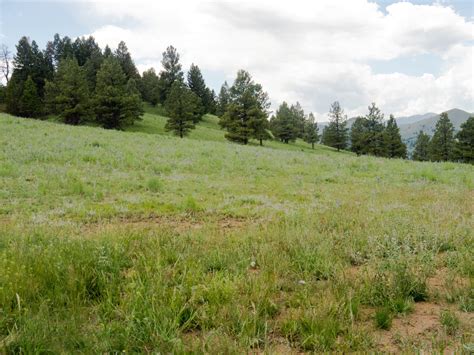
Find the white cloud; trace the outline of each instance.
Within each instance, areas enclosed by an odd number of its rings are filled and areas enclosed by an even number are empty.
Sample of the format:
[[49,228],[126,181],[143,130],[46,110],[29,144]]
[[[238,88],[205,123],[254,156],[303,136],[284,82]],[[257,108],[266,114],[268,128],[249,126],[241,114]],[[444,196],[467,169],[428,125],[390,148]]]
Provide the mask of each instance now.
[[[374,3],[364,0],[272,1],[220,1],[174,0],[170,1],[98,1],[87,4],[88,15],[108,24],[97,29],[93,34],[102,45],[107,44],[115,47],[120,40],[125,40],[141,69],[151,66],[160,67],[161,54],[169,43],[178,48],[185,68],[195,61],[202,69],[224,73],[223,79],[232,78],[239,68],[247,69],[268,91],[275,106],[283,100],[292,102],[299,100],[306,110],[318,113],[318,118],[326,111],[332,101],[339,99],[350,115],[364,113],[368,104],[373,101],[377,102],[385,112],[402,115],[444,110],[456,107],[473,110],[474,95],[473,84],[473,23],[441,4],[427,5],[414,5],[408,2],[400,2],[388,6],[385,13]],[[429,74],[414,76],[397,73],[375,74],[368,63],[372,60],[390,60],[419,54],[433,54],[442,57],[444,70],[437,76]]]

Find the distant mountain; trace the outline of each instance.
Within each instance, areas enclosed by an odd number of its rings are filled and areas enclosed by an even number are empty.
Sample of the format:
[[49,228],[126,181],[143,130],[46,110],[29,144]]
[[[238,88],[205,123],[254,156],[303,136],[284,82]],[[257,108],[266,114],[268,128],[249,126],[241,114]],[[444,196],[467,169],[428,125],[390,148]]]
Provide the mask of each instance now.
[[[322,130],[330,123],[327,121],[323,121],[325,122],[317,122],[317,124],[319,128],[320,133],[322,133]],[[347,121],[347,127],[350,129],[357,118],[358,117],[352,117],[354,118],[349,118]]]
[[[438,121],[440,114],[434,114],[434,115],[412,123],[408,124],[399,124],[400,131],[402,138],[407,145],[410,151],[412,149],[415,143],[419,131],[423,131],[429,135],[432,136],[435,129],[436,123]],[[446,112],[450,120],[453,124],[455,131],[459,130],[462,123],[464,123],[469,117],[474,115],[474,114],[458,109],[452,109]]]
[[[432,136],[435,129],[436,123],[438,121],[440,114],[432,113],[426,113],[424,114],[396,118],[397,123],[399,126],[401,135],[403,140],[407,145],[410,152],[413,149],[417,136],[420,130]],[[474,113],[470,113],[459,109],[452,109],[447,112],[449,118],[453,124],[455,131],[459,130],[462,123],[464,123],[470,116],[474,116]],[[327,126],[329,122],[318,122],[318,126],[320,130],[321,134],[325,126]],[[347,120],[347,127],[350,128],[357,118],[354,117]]]
[[395,118],[398,125],[407,124],[411,124],[428,118],[432,117],[436,115],[436,113],[427,113],[425,114],[417,115],[402,117]]

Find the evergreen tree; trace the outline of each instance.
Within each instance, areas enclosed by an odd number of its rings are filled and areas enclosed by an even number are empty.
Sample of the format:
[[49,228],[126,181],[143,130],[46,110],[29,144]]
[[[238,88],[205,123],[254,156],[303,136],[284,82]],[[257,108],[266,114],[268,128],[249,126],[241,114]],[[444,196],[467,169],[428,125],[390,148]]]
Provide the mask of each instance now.
[[144,71],[142,76],[140,88],[142,98],[147,102],[155,106],[159,102],[160,96],[160,81],[154,69],[150,67],[150,69]]
[[144,113],[143,105],[140,93],[135,79],[131,78],[127,81],[126,88],[126,94],[123,101],[123,105],[124,117],[127,119],[124,121],[125,125],[133,125],[136,120],[141,120]]
[[338,151],[347,148],[348,133],[347,122],[347,117],[344,112],[339,103],[340,102],[335,101],[331,106],[329,113],[329,117],[330,119],[329,123],[325,128],[323,132],[323,144],[336,148]]
[[44,85],[46,79],[51,79],[52,74],[50,65],[44,57],[44,53],[40,51],[36,42],[34,41],[30,42],[27,37],[22,37],[16,47],[17,48],[17,52],[14,58],[14,73],[16,72],[19,80],[23,83],[27,80],[28,76],[31,76],[32,80],[35,82],[39,95],[42,96]]
[[188,72],[187,77],[188,87],[194,92],[197,97],[199,97],[202,103],[201,110],[202,114],[210,113],[212,110],[213,101],[213,97],[211,91],[207,87],[204,80],[201,72],[198,66],[192,64]]
[[384,133],[384,125],[383,121],[384,115],[377,106],[373,103],[368,107],[369,111],[366,117],[367,123],[367,133],[364,140],[363,145],[363,153],[378,156],[385,156],[385,149],[383,133]]
[[52,42],[48,42],[46,48],[43,52],[43,62],[44,62],[43,66],[44,76],[45,80],[51,80],[53,79],[55,71],[54,60],[54,50],[51,43]]
[[293,112],[287,103],[283,102],[279,107],[276,112],[275,116],[272,117],[270,124],[271,130],[274,136],[278,138],[282,142],[287,144],[290,142],[294,142],[298,135],[298,130],[295,118]]
[[[52,74],[50,66],[44,56],[43,52],[40,51],[35,41],[30,42],[28,38],[22,37],[16,47],[17,52],[14,58],[14,69],[7,90],[6,100],[7,108],[7,112],[16,115],[30,117],[32,113],[29,107],[27,112],[22,111],[22,107],[28,107],[20,103],[27,80],[29,77],[33,80],[36,93],[40,100],[43,96],[45,80],[50,78]],[[29,83],[27,97],[33,93],[33,88]]]
[[218,98],[216,113],[218,117],[222,117],[226,111],[227,109],[227,105],[229,104],[230,100],[229,87],[226,81],[225,83],[221,86],[220,92]]
[[417,137],[413,153],[413,160],[422,161],[429,161],[429,157],[430,137],[422,131],[420,131]]
[[272,138],[272,136],[269,129],[269,122],[267,119],[267,114],[263,111],[258,111],[257,114],[260,114],[262,117],[255,119],[254,119],[250,122],[250,126],[253,131],[252,138],[258,139],[260,147],[261,146],[263,146],[263,142],[264,140],[268,140]]
[[65,59],[74,57],[74,51],[73,44],[70,38],[66,36],[62,38],[56,32],[52,43],[54,63],[55,67],[59,66],[60,61]]
[[456,135],[456,147],[455,145],[456,158],[460,161],[466,163],[474,164],[474,117],[471,117],[461,125],[461,129]]
[[161,89],[160,96],[160,100],[163,104],[165,102],[173,84],[175,81],[179,81],[183,82],[184,76],[181,65],[179,62],[180,57],[177,51],[173,46],[169,46],[163,54],[162,65],[163,65],[163,69],[160,74]]
[[430,143],[430,160],[435,161],[448,161],[453,158],[454,148],[454,128],[446,112],[443,112],[440,116],[436,124],[435,131]]
[[384,132],[384,136],[385,156],[391,158],[406,158],[407,154],[407,149],[405,144],[403,143],[397,123],[393,115],[390,115],[390,118],[385,128]]
[[304,137],[304,141],[312,145],[312,149],[314,149],[314,144],[318,142],[319,140],[319,129],[316,121],[314,115],[310,113],[307,120],[305,122]]
[[72,52],[73,56],[78,62],[79,66],[83,66],[93,57],[101,56],[101,49],[92,36],[87,37],[89,38],[82,37],[76,39],[72,45]]
[[108,45],[106,45],[106,46],[103,53],[104,58],[108,58],[113,57],[113,55],[112,51]]
[[120,64],[125,75],[127,82],[129,79],[133,79],[136,81],[140,79],[140,76],[136,67],[133,61],[130,53],[124,41],[122,41],[118,44],[118,48],[116,49],[114,57],[117,59]]
[[101,52],[99,47],[99,51],[93,51],[90,57],[88,57],[84,65],[84,68],[90,92],[92,92],[95,90],[97,73],[99,71],[103,61],[104,57]]
[[215,92],[212,88],[212,90],[210,90],[210,100],[209,113],[215,115],[216,115],[217,111],[217,97]]
[[27,80],[28,76],[30,76],[34,70],[34,62],[35,62],[32,45],[27,37],[22,37],[19,41],[16,47],[17,52],[14,58],[14,73],[16,73],[20,81],[23,82]]
[[297,104],[291,106],[290,110],[291,110],[298,138],[302,138],[304,137],[305,121],[306,120],[305,113],[299,102],[295,103]]
[[78,125],[88,118],[92,117],[90,102],[89,89],[85,70],[79,66],[76,59],[65,59],[60,62],[56,76],[53,82],[46,82],[46,100],[53,113],[57,113],[66,124]]
[[194,124],[196,111],[199,109],[196,106],[196,96],[181,80],[176,80],[173,84],[167,99],[165,103],[165,107],[169,118],[165,126],[166,131],[173,131],[175,135],[177,135],[182,138],[189,133],[189,131],[195,128]]
[[230,95],[230,102],[227,106],[227,110],[219,122],[221,126],[228,131],[225,136],[228,140],[244,144],[248,143],[249,139],[255,138],[261,141],[266,138],[263,134],[263,130],[266,129],[269,105],[268,95],[263,90],[260,84],[256,84],[252,79],[250,74],[244,70],[240,70],[237,74],[237,78],[229,91]]
[[22,81],[20,76],[18,72],[14,71],[12,75],[6,88],[5,97],[6,108],[6,112],[17,116],[21,116],[20,102],[21,94],[22,96],[24,82]]
[[69,59],[75,58],[77,61],[79,66],[84,67],[90,93],[95,90],[96,78],[97,73],[99,70],[103,60],[102,52],[94,37],[90,36],[86,38],[82,37],[78,38],[73,42],[67,37],[62,38],[57,34],[56,34],[53,41],[48,43],[48,50],[53,53],[54,62],[54,66],[58,67],[60,62]]
[[351,128],[350,138],[351,144],[351,151],[355,153],[359,156],[359,155],[363,154],[365,145],[365,141],[368,131],[368,123],[366,117],[357,117],[353,124]]
[[3,104],[5,102],[6,96],[6,88],[1,82],[0,85],[0,104]]
[[42,111],[41,99],[40,98],[37,91],[36,85],[30,76],[28,76],[23,89],[22,95],[19,102],[20,110],[22,116],[27,117],[37,117],[41,115]]
[[130,98],[130,85],[127,89],[127,84],[125,75],[118,61],[112,57],[107,57],[104,61],[100,69],[97,74],[97,79],[94,103],[94,107],[97,122],[105,128],[117,128],[119,129],[131,124],[136,120],[140,120],[140,112],[142,112],[138,106],[141,106],[141,102]]

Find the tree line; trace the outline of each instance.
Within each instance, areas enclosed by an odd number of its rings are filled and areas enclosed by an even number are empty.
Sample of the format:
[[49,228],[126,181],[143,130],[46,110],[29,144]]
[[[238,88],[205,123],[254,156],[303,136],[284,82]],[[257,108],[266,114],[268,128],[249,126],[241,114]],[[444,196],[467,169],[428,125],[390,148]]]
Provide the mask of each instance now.
[[[68,37],[62,37],[56,34],[53,40],[48,42],[44,50],[40,50],[36,42],[22,36],[16,47],[16,54],[13,58],[13,69],[10,76],[5,70],[10,70],[9,50],[2,46],[2,72],[5,76],[7,85],[0,87],[0,102],[4,102],[7,112],[18,116],[36,118],[52,114],[57,115],[65,123],[76,125],[90,122],[106,128],[116,128],[120,129],[132,124],[144,114],[143,101],[153,105],[160,104],[165,107],[171,117],[179,116],[196,123],[204,113],[216,113],[216,94],[206,86],[199,67],[193,64],[187,74],[186,83],[179,59],[179,55],[174,47],[169,46],[163,54],[162,63],[163,67],[158,75],[152,67],[140,75],[123,40],[113,52],[107,45],[103,51],[92,36],[73,41]],[[177,129],[183,135],[188,125],[176,128],[175,124],[170,123],[167,128],[171,130]],[[185,110],[176,107],[176,100],[187,106]]]
[[[74,40],[56,34],[53,40],[48,42],[44,50],[40,50],[36,42],[24,37],[19,40],[12,71],[8,61],[9,50],[1,46],[2,72],[6,79],[7,87],[0,87],[0,102],[5,102],[7,112],[18,116],[39,117],[50,114],[57,115],[63,122],[75,125],[91,122],[106,128],[123,128],[140,119],[144,113],[143,102],[164,107],[168,118],[165,129],[181,137],[187,136],[206,113],[218,115],[220,127],[226,130],[225,136],[229,141],[246,144],[255,139],[262,145],[265,140],[276,139],[287,144],[300,138],[312,146],[319,143],[341,150],[349,150],[359,155],[371,155],[390,158],[407,158],[407,148],[402,140],[397,123],[393,115],[385,122],[384,115],[374,102],[369,106],[367,115],[356,117],[350,129],[344,110],[337,101],[330,106],[328,123],[320,134],[318,125],[312,113],[306,114],[299,102],[291,105],[284,101],[271,117],[269,96],[247,71],[240,70],[231,86],[224,82],[218,95],[208,87],[198,66],[192,63],[185,77],[177,49],[170,45],[162,54],[162,68],[158,75],[153,67],[140,74],[123,40],[113,52],[107,45],[103,51],[92,36]],[[420,131],[412,158],[417,160],[473,162],[473,117],[464,123],[456,135],[447,114],[442,113],[432,138]]]
[[461,125],[461,129],[455,134],[453,125],[449,118],[447,113],[442,113],[436,124],[435,130],[432,137],[422,131],[419,132],[416,141],[413,154],[413,159],[419,161],[453,161],[474,164],[474,117],[471,117]]

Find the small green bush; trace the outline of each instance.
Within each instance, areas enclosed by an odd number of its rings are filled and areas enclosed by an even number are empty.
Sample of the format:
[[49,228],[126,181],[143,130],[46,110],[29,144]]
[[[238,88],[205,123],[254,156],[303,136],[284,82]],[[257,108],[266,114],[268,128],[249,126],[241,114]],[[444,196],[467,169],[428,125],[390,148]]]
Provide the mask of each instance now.
[[444,310],[443,312],[442,310],[440,317],[440,321],[444,328],[446,332],[450,335],[455,335],[458,329],[459,329],[460,323],[459,318],[452,312],[448,310]]
[[387,308],[382,308],[378,310],[377,310],[375,314],[375,323],[378,329],[389,330],[391,326],[392,322],[392,316],[391,311]]
[[163,191],[163,185],[162,181],[158,178],[150,178],[147,182],[147,189],[152,192],[159,192]]

